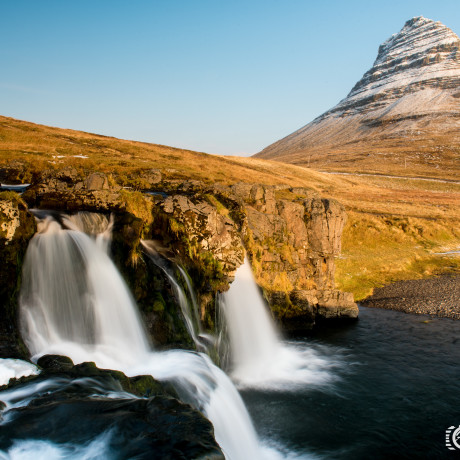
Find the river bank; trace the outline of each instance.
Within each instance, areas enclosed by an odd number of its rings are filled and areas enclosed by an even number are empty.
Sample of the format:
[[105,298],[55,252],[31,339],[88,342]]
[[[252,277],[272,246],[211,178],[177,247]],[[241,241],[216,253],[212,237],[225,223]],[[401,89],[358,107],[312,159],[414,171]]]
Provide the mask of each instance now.
[[401,281],[379,288],[375,288],[373,294],[360,303],[365,307],[389,309],[409,313],[434,315],[440,317],[455,319],[460,319],[460,275],[444,275],[435,278],[415,280]]

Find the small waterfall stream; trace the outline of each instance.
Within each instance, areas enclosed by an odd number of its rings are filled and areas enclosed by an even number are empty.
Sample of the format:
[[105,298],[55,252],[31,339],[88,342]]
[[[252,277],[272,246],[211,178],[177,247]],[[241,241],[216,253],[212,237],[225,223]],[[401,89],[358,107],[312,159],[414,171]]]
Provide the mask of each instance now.
[[188,292],[190,296],[190,302],[183,288],[174,275],[173,270],[168,266],[168,262],[161,256],[157,252],[152,241],[148,241],[142,240],[141,242],[148,256],[156,266],[162,270],[170,284],[177,302],[180,307],[181,311],[187,330],[195,345],[197,350],[208,354],[208,342],[213,343],[212,338],[208,335],[203,334],[198,309],[196,297],[188,275],[184,269],[177,264],[176,267],[179,271],[187,286]]
[[252,376],[257,378],[262,373],[279,349],[279,338],[272,319],[269,314],[257,285],[253,277],[251,267],[246,258],[244,263],[237,271],[235,278],[228,292],[222,294],[220,298],[221,304],[226,320],[231,349],[231,359],[233,363],[233,369],[232,376],[238,380],[244,380]]
[[35,358],[45,354],[61,354],[69,357],[76,363],[93,360],[100,368],[118,369],[130,376],[149,373],[158,379],[166,379],[174,382],[183,399],[205,413],[214,425],[216,439],[229,459],[261,458],[261,449],[254,429],[241,397],[225,373],[215,366],[207,356],[200,353],[182,351],[156,352],[152,351],[138,314],[136,306],[125,284],[103,247],[81,231],[63,229],[59,223],[47,216],[40,226],[40,231],[31,241],[25,258],[23,286],[20,298],[21,321],[24,339]]
[[244,264],[238,268],[235,278],[228,291],[220,295],[219,301],[226,323],[230,346],[231,376],[242,387],[256,387],[294,389],[305,384],[314,385],[323,385],[333,381],[336,377],[330,370],[338,364],[334,360],[321,356],[317,351],[310,347],[282,341],[254,278],[249,261],[245,259]]

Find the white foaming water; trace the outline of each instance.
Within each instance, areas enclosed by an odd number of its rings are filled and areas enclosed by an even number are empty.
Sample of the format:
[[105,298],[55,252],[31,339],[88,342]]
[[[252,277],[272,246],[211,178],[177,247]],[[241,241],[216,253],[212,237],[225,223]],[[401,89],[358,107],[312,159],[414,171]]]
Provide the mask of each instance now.
[[0,425],[8,422],[10,414],[8,411],[19,407],[25,407],[33,400],[42,395],[72,387],[81,387],[86,389],[91,388],[93,393],[92,397],[102,399],[137,399],[138,397],[121,389],[121,385],[117,385],[116,388],[111,389],[104,386],[97,380],[89,377],[84,377],[73,379],[66,377],[55,377],[37,382],[33,381],[28,384],[15,387],[1,392],[1,400],[6,406],[6,412],[0,421]]
[[111,242],[112,231],[114,223],[114,218],[111,214],[109,219],[108,217],[102,214],[90,212],[79,212],[70,216],[65,216],[63,220],[67,228],[94,236],[99,246],[107,253]]
[[109,438],[113,435],[109,432],[102,434],[85,446],[63,445],[58,445],[48,441],[26,440],[16,440],[8,452],[0,451],[0,460],[29,460],[32,458],[35,460],[95,460],[110,458],[110,453],[107,449]]
[[25,376],[40,374],[38,368],[34,365],[25,361],[17,359],[0,359],[0,386],[8,384],[8,383],[11,378],[19,378]]
[[23,271],[23,284],[20,299],[23,336],[32,354],[37,355],[43,354],[52,349],[58,350],[65,349],[80,348],[91,354],[96,354],[110,350],[117,353],[120,360],[128,363],[148,349],[148,342],[139,317],[133,305],[133,300],[122,279],[109,257],[93,240],[83,233],[72,230],[63,230],[57,222],[48,220],[44,233],[37,234],[32,240],[27,251]]
[[251,419],[237,390],[230,380],[222,370],[215,366],[207,355],[175,350],[161,353],[151,354],[148,362],[140,363],[138,367],[134,369],[135,374],[143,374],[148,370],[158,379],[172,380],[182,400],[203,411],[213,424],[217,441],[218,441],[227,459],[253,459],[270,458],[261,455],[261,451]]
[[253,276],[249,262],[246,258],[244,264],[238,268],[233,282],[229,290],[220,296],[220,305],[225,317],[230,344],[232,368],[231,374],[233,379],[242,387],[259,387],[288,390],[308,385],[322,385],[332,382],[335,378],[331,371],[338,363],[330,358],[321,357],[313,348],[282,342]]
[[213,364],[206,355],[181,351],[155,353],[151,351],[146,335],[138,316],[135,304],[121,277],[104,250],[85,234],[71,230],[63,230],[58,224],[48,218],[45,224],[40,226],[42,233],[37,234],[30,242],[24,265],[23,285],[20,299],[23,336],[29,348],[36,357],[46,354],[61,354],[69,357],[76,363],[93,360],[100,368],[118,369],[130,376],[148,373],[159,379],[170,379],[175,382],[183,398],[191,403],[211,420],[215,429],[215,437],[228,459],[262,458],[261,449],[249,416],[238,392],[225,374]]

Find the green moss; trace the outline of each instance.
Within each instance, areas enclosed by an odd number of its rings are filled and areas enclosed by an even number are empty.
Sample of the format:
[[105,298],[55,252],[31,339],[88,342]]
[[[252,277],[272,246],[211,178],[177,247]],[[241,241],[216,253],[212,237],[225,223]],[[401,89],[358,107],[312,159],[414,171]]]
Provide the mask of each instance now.
[[[13,329],[7,340],[8,343],[11,348],[11,353],[18,357],[24,357],[28,355],[26,348],[20,337],[17,328],[17,319],[18,297],[22,279],[22,266],[26,250],[30,239],[34,234],[36,230],[35,218],[27,212],[27,207],[20,196],[14,192],[0,192],[0,200],[9,202],[17,209],[20,225],[15,231],[12,239],[6,244],[5,240],[0,241],[0,258],[2,261],[0,268],[0,300],[0,322],[8,325],[9,330],[13,324]],[[8,220],[7,216],[0,212],[0,219]]]
[[180,223],[175,219],[173,217],[169,217],[168,222],[170,231],[176,235],[176,236],[180,234],[185,231],[185,229],[184,225]]
[[161,293],[162,292],[155,292],[154,297],[153,305],[152,306],[152,310],[156,312],[162,312],[164,311],[166,307],[166,303]]
[[205,194],[204,197],[211,205],[215,207],[218,213],[223,216],[229,216],[230,211],[227,207],[218,200],[217,197],[211,194]]
[[0,191],[0,200],[10,201],[14,203],[13,204],[17,205],[20,203],[24,204],[24,203],[19,194],[15,192],[11,191]]
[[153,222],[153,216],[152,212],[153,208],[153,203],[151,199],[142,193],[138,191],[120,190],[120,198],[127,212],[128,212],[141,219],[143,223],[144,230],[143,231],[144,233],[148,233]]
[[292,192],[288,189],[282,189],[280,190],[275,190],[275,198],[278,200],[286,200],[290,201],[303,200],[305,199],[305,196],[303,196],[296,194]]

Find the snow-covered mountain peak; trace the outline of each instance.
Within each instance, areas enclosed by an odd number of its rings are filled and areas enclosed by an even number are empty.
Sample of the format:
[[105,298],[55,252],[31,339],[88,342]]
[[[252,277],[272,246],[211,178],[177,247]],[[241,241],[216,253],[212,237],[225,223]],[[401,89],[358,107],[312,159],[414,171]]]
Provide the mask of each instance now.
[[440,22],[418,16],[407,21],[399,33],[393,35],[380,46],[378,55],[374,65],[375,66],[397,58],[406,58],[425,53],[433,48],[437,50],[442,51],[444,47],[448,47],[459,43],[460,39],[453,31]]
[[379,47],[378,55],[372,67],[355,86],[344,100],[336,107],[348,106],[364,99],[371,98],[378,94],[380,98],[397,89],[401,90],[414,89],[426,82],[431,86],[441,85],[443,88],[460,78],[460,39],[453,31],[441,23],[419,16],[408,20],[399,33],[393,35]]
[[441,166],[457,172],[460,149],[460,39],[453,31],[441,23],[419,16],[407,21],[399,32],[393,35],[380,46],[374,64],[355,85],[348,95],[335,106],[292,134],[265,148],[258,156],[264,158],[330,168],[333,162],[340,169],[347,158],[364,168],[375,168],[374,155],[388,155],[387,160],[395,162],[395,170],[401,167],[401,155],[415,156],[414,163],[421,165],[419,171],[424,171],[425,165],[436,158],[436,168]]

